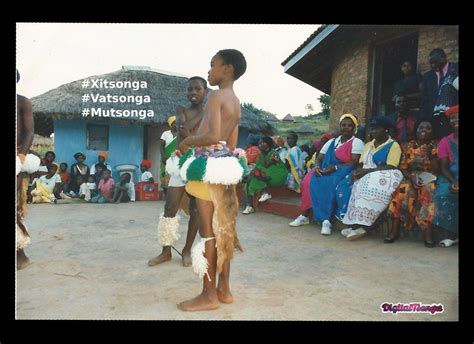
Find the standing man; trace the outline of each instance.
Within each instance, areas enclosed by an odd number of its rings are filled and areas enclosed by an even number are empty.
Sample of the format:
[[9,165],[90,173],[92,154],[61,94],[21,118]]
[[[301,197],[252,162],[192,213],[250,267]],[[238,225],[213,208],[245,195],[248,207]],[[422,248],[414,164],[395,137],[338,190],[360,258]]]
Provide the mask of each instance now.
[[458,91],[454,83],[458,76],[458,64],[454,63],[448,62],[444,49],[437,48],[432,50],[429,56],[429,61],[431,69],[423,75],[422,88],[422,93],[420,107],[420,117],[434,120],[433,121],[436,138],[440,139],[446,136],[451,132],[449,120],[444,116],[444,112],[452,106],[458,104]]
[[[29,181],[29,173],[35,172],[38,168],[40,163],[40,159],[32,154],[28,154],[31,145],[33,141],[34,133],[34,123],[31,103],[29,99],[21,95],[17,94],[17,106],[16,129],[17,138],[16,142],[17,152],[17,216],[16,231],[17,269],[19,270],[30,264],[29,258],[24,254],[24,247],[30,243],[30,237],[26,226],[24,220],[27,210],[26,206],[27,200],[27,193]],[[20,78],[17,70],[17,84]]]
[[[178,158],[174,152],[166,162],[166,169],[170,176],[166,198],[165,211],[160,217],[158,227],[159,241],[163,248],[162,253],[148,262],[148,266],[154,266],[167,261],[171,260],[172,254],[171,247],[179,237],[178,231],[179,223],[179,217],[177,215],[185,190],[185,183],[182,179],[179,173],[178,162]],[[199,126],[203,116],[203,103],[207,93],[207,83],[205,79],[196,76],[188,79],[187,97],[191,104],[189,108],[178,106],[176,110],[176,126],[178,131],[177,140],[178,144],[188,136],[194,134]],[[190,266],[192,262],[191,259],[191,248],[198,229],[198,215],[196,207],[195,198],[191,197],[189,208],[190,218],[188,224],[188,231],[185,246],[182,252],[182,262],[183,266]]]

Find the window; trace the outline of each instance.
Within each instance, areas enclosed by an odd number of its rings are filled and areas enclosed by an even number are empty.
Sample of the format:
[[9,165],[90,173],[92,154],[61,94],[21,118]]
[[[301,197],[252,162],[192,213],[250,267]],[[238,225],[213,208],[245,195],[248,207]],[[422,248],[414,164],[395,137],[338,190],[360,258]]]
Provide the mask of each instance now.
[[109,146],[109,127],[106,125],[92,125],[88,124],[87,127],[87,150],[92,150],[107,151]]

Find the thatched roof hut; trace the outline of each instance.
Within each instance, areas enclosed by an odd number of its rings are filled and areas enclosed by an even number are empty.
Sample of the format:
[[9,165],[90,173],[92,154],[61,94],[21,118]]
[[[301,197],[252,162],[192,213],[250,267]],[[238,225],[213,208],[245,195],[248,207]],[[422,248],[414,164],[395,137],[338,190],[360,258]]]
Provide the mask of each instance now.
[[282,121],[295,122],[295,120],[293,116],[290,115],[292,114],[287,114],[282,120]]
[[276,123],[281,121],[275,116],[277,115],[271,114],[266,114],[264,118],[265,118],[265,120],[271,124],[272,123]]
[[45,156],[43,155],[48,151],[54,151],[54,142],[52,138],[48,137],[41,136],[37,134],[34,134],[34,136],[32,144],[30,148],[33,151],[37,153],[41,156]]
[[[111,73],[92,76],[62,85],[45,93],[31,99],[35,121],[35,132],[44,135],[49,135],[53,130],[52,120],[77,119],[82,117],[81,113],[84,108],[100,107],[103,111],[112,109],[119,110],[153,110],[155,116],[142,119],[138,117],[113,118],[114,121],[134,122],[138,124],[163,124],[169,116],[174,114],[177,106],[189,104],[186,95],[187,78],[182,76],[169,75],[147,67],[122,67],[122,69]],[[149,96],[150,102],[140,104],[115,102],[93,102],[90,98],[88,102],[83,102],[82,96],[89,93],[116,96],[141,96],[145,102],[145,96]],[[112,80],[118,87],[118,82],[134,82],[138,86],[137,82],[146,82],[146,88],[89,88],[82,88],[83,80],[105,80],[110,84]],[[252,113],[242,108],[241,127],[251,131],[263,131],[271,129],[270,125]],[[87,120],[104,119],[103,117],[92,117],[88,116]]]
[[309,125],[307,124],[305,124],[299,128],[295,130],[294,131],[299,134],[315,134],[315,130]]
[[37,134],[34,134],[32,145],[45,146],[50,146],[54,145],[54,142],[52,138],[51,137],[47,137],[41,136]]

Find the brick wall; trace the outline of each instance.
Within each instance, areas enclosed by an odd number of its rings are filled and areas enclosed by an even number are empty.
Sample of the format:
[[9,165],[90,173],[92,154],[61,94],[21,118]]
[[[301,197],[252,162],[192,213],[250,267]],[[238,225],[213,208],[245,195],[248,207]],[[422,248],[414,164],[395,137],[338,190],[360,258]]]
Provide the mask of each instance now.
[[429,67],[428,56],[432,49],[440,47],[446,52],[448,61],[454,62],[458,62],[459,57],[458,26],[437,26],[433,27],[423,28],[419,31],[418,66],[418,71],[422,74],[429,70],[430,66]]
[[368,71],[369,65],[369,41],[360,42],[360,41],[349,46],[350,42],[344,42],[339,45],[344,48],[344,54],[336,57],[333,70],[331,85],[331,107],[330,130],[336,130],[339,126],[339,116],[345,113],[355,113],[364,124],[365,122],[368,100],[368,82],[369,75]]
[[[372,51],[370,47],[370,42],[367,40],[353,43],[349,41],[342,41],[337,45],[344,48],[342,54],[335,54],[333,68],[331,84],[331,107],[330,130],[336,130],[339,126],[338,120],[341,114],[350,112],[358,115],[360,119],[361,123],[366,123],[367,115],[370,111],[369,106],[370,87],[371,77],[369,71],[370,55]],[[459,49],[458,42],[458,26],[431,26],[422,28],[419,32],[418,65],[418,71],[422,74],[429,69],[428,56],[431,50],[437,47],[442,47],[445,51],[449,61],[458,62]]]

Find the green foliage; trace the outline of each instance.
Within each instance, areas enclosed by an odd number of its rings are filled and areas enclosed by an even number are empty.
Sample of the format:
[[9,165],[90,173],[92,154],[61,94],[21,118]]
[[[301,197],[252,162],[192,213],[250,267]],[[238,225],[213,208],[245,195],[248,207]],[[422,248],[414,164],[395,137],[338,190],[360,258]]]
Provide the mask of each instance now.
[[267,120],[272,118],[275,116],[276,118],[276,115],[272,113],[256,107],[251,103],[242,103],[242,107],[252,112],[263,119],[263,120]]
[[273,125],[276,131],[275,135],[279,135],[286,138],[287,134],[291,131],[295,131],[304,125],[309,125],[315,132],[315,134],[304,134],[298,133],[299,138],[298,141],[298,145],[306,144],[310,144],[321,137],[321,135],[329,131],[329,120],[318,114],[303,117],[299,116],[295,116],[295,122],[285,122],[281,121],[271,125]]
[[[272,122],[272,125],[275,129],[275,135],[279,135],[286,138],[289,132],[294,131],[306,124],[310,126],[315,132],[315,134],[302,134],[298,133],[299,138],[298,141],[298,145],[306,144],[310,145],[321,137],[321,135],[329,131],[330,100],[330,96],[326,95],[322,95],[317,99],[321,102],[322,112],[308,115],[304,117],[298,115],[294,116],[296,122],[285,122],[281,121],[276,123]],[[256,107],[251,103],[242,103],[243,107],[259,116],[263,119],[268,119],[269,115],[275,115],[271,113]],[[313,110],[309,103],[305,108],[306,111]]]
[[322,110],[321,114],[327,119],[329,119],[330,115],[330,102],[331,104],[330,96],[325,94],[322,94],[318,99],[320,102],[322,109]]

